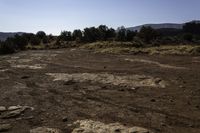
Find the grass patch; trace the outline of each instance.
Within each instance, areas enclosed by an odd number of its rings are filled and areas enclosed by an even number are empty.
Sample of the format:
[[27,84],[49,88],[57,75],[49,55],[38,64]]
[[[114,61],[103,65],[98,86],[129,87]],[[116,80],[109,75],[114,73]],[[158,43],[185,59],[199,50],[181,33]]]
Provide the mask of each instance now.
[[151,47],[147,47],[141,48],[143,47],[136,47],[139,46],[131,42],[96,42],[94,43],[86,44],[80,47],[86,49],[93,50],[98,53],[109,53],[116,54],[120,53],[139,54],[148,54],[153,55],[157,54],[164,55],[200,55],[200,46],[198,45],[167,45]]

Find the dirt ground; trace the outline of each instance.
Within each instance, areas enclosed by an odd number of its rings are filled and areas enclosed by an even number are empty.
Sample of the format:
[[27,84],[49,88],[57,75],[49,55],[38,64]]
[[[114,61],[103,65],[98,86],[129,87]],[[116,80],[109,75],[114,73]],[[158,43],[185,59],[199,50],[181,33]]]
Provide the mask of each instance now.
[[115,123],[119,123],[127,127],[139,126],[150,130],[155,133],[200,133],[200,57],[189,56],[133,55],[118,55],[94,53],[90,51],[75,49],[66,49],[62,50],[27,51],[18,53],[12,55],[0,56],[0,106],[7,108],[11,106],[26,107],[17,115],[9,114],[8,108],[0,113],[0,124],[10,124],[10,128],[4,132],[9,133],[28,133],[32,129],[42,126],[59,129],[65,133],[72,132],[74,128],[73,123],[79,120],[87,120],[98,121],[106,124]]

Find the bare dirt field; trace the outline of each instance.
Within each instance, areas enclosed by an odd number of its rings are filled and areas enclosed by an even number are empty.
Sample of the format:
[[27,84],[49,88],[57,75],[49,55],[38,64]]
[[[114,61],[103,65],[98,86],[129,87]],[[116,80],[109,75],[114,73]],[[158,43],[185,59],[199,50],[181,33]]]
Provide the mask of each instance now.
[[200,133],[200,57],[188,56],[146,55],[105,54],[95,53],[89,51],[77,49],[64,49],[62,50],[27,51],[5,56],[0,56],[0,132],[13,133],[71,133],[90,133],[94,132],[101,133],[117,133],[121,132],[128,133]]

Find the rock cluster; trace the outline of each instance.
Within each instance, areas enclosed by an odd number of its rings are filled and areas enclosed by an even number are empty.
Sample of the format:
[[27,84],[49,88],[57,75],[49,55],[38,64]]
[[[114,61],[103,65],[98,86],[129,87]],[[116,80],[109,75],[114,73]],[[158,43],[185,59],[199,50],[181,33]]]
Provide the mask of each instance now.
[[118,123],[105,124],[101,122],[97,121],[87,120],[79,120],[81,121],[77,121],[73,124],[75,124],[79,126],[73,130],[72,133],[154,133],[149,130],[141,127],[133,126],[135,127],[130,127],[130,128],[125,126]]
[[[19,106],[11,106],[7,108],[4,106],[0,106],[0,120],[2,119],[6,120],[7,119],[11,119],[19,117],[19,116],[27,110],[30,109],[30,110],[34,110],[34,108],[32,107],[27,106],[23,106],[17,105]],[[12,128],[11,124],[4,123],[2,124],[1,122],[0,127],[0,132],[4,132],[8,131]]]
[[19,106],[11,106],[7,108],[2,106],[0,108],[0,112],[2,112],[0,116],[0,119],[5,119],[14,118],[21,115],[25,110],[29,109],[34,110],[34,108],[32,107],[27,106],[23,106],[17,105]]
[[30,130],[30,133],[63,133],[58,129],[51,128],[45,127],[40,127]]

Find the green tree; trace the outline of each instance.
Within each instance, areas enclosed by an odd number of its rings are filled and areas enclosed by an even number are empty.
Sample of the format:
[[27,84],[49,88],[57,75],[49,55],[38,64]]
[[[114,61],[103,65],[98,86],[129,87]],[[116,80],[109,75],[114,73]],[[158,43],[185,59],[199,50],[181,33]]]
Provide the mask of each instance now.
[[107,30],[106,35],[106,39],[114,39],[116,36],[116,31],[112,28],[111,28]]
[[16,49],[24,50],[25,48],[28,44],[28,40],[25,36],[21,35],[21,36],[17,34],[17,36],[16,34],[13,38],[9,38],[8,37],[7,42],[11,42],[15,44],[16,45]]
[[81,30],[77,29],[79,30],[74,30],[72,36],[73,36],[73,40],[79,41],[78,40],[80,41],[81,40],[83,35]]
[[94,42],[98,40],[99,40],[99,30],[94,27],[90,27],[92,28],[85,28],[84,31],[84,41],[87,42]]
[[193,40],[193,34],[189,33],[185,33],[183,36],[183,39],[190,42]]
[[69,31],[62,31],[59,37],[60,40],[63,41],[72,41],[72,33]]
[[36,36],[42,40],[43,39],[46,37],[46,33],[43,31],[38,31],[36,34]]
[[105,25],[100,25],[98,28],[98,33],[99,31],[98,36],[99,34],[98,39],[102,41],[106,41],[107,40],[107,36],[106,36],[108,31],[108,27]]
[[4,41],[6,42],[1,42],[0,45],[0,54],[10,54],[15,52],[15,47],[13,42],[11,41]]
[[150,43],[154,40],[157,39],[157,38],[159,35],[157,31],[149,26],[147,27],[145,27],[143,26],[138,34],[138,36],[142,41],[146,43]]
[[188,22],[190,23],[186,23],[183,27],[183,31],[186,33],[188,33],[200,35],[200,23],[192,22]]
[[126,41],[133,41],[134,37],[136,36],[137,32],[132,31],[128,30],[126,32]]
[[30,42],[32,45],[39,45],[41,43],[41,39],[37,36],[35,36],[35,35],[31,37]]
[[125,27],[121,26],[123,27],[118,28],[117,37],[117,41],[123,41],[121,42],[126,41],[126,31]]

